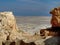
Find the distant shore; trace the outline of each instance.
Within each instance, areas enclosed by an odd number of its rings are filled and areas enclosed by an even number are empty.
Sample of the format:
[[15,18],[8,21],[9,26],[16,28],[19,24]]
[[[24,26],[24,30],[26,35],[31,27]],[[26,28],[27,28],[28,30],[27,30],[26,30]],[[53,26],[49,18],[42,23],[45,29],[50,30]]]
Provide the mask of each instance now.
[[16,18],[17,24],[26,23],[39,24],[50,24],[51,16],[15,16]]

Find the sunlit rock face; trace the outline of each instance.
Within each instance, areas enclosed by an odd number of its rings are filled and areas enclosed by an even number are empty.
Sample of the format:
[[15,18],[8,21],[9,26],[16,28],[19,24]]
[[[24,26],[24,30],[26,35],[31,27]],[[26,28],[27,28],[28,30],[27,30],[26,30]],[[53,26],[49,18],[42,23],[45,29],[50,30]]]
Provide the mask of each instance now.
[[60,27],[60,7],[56,7],[58,8],[54,8],[54,9],[50,11],[50,14],[52,14],[52,18],[51,21],[52,27]]
[[0,38],[2,38],[2,40],[6,40],[8,35],[12,32],[14,33],[15,32],[18,30],[18,26],[17,28],[15,17],[14,17],[12,12],[0,12],[0,31],[1,35],[0,33]]
[[0,29],[8,30],[11,31],[9,30],[13,31],[11,30],[17,30],[18,29],[16,25],[16,21],[14,17],[12,12],[0,12],[0,24],[1,28]]

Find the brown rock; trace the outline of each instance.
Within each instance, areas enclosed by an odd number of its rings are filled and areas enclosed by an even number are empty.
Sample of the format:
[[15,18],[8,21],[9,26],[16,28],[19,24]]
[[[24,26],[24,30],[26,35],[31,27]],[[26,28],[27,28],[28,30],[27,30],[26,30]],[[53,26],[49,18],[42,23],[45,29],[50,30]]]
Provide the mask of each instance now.
[[52,27],[60,27],[60,7],[56,8],[54,8],[51,12],[50,10],[50,14],[52,14],[52,18],[51,21]]
[[59,36],[59,30],[55,31],[55,29],[51,28],[47,29],[41,29],[40,32],[40,36],[42,36],[42,38],[47,38],[45,37],[51,36],[56,37],[54,36]]

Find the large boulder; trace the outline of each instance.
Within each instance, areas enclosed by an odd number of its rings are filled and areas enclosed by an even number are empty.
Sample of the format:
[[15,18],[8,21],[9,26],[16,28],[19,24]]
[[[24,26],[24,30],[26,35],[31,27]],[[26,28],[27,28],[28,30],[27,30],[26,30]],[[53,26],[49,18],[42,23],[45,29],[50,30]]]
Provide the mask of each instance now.
[[0,12],[0,31],[2,29],[10,31],[15,30],[13,31],[18,30],[16,23],[15,17],[14,17],[12,12]]
[[12,12],[0,12],[0,40],[2,36],[2,40],[6,40],[7,39],[7,35],[8,37],[12,32],[14,32],[12,33],[17,32],[18,28],[16,24],[16,22],[15,17],[14,17]]

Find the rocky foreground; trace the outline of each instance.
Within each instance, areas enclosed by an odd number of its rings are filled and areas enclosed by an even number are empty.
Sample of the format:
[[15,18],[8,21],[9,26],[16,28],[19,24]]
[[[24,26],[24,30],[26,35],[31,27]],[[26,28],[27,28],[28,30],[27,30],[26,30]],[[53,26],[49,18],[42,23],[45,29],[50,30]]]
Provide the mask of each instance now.
[[[18,24],[18,26],[17,26],[15,17],[14,16],[12,12],[0,12],[0,45],[43,45],[44,44],[44,40],[46,39],[42,39],[40,35],[40,29],[45,28],[47,28],[47,25],[39,25],[39,26],[35,24]],[[50,27],[50,26],[49,25],[49,27]],[[19,28],[18,29],[18,27],[19,27]]]
[[[33,23],[19,23],[19,24],[18,23],[16,24],[16,20],[12,12],[0,12],[0,45],[60,45],[58,43],[60,41],[60,38],[58,37],[47,36],[46,38],[43,39],[40,35],[40,31],[42,29],[50,28],[51,26],[50,24],[40,24],[40,25],[39,24],[37,25],[37,24],[33,24]],[[17,24],[18,24],[18,25]]]

